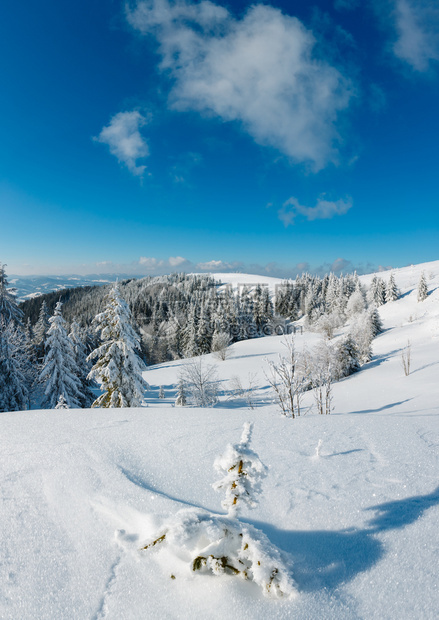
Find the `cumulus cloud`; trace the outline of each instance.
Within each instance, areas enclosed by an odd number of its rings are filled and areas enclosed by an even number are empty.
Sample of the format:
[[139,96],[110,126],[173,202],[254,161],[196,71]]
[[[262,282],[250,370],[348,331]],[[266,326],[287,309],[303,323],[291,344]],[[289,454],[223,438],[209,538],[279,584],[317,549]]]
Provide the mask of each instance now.
[[98,142],[108,145],[111,153],[116,156],[119,162],[127,166],[131,173],[137,176],[142,176],[146,168],[146,165],[137,165],[137,160],[149,156],[149,151],[148,144],[140,133],[139,129],[147,123],[147,119],[139,112],[135,110],[133,111],[121,112],[112,117],[109,124],[103,128],[99,135],[94,139]]
[[436,0],[393,0],[394,6],[393,18],[397,37],[392,49],[396,56],[407,63],[415,70],[419,72],[424,72],[428,70],[432,61],[439,61],[439,6]]
[[348,107],[353,91],[352,83],[342,75],[338,69],[316,56],[314,35],[298,19],[284,14],[278,9],[261,4],[250,7],[241,19],[236,19],[225,8],[206,1],[195,4],[189,0],[141,0],[127,14],[130,24],[142,33],[155,36],[158,42],[161,59],[160,69],[173,79],[168,104],[177,110],[193,110],[238,123],[257,143],[273,147],[296,162],[307,163],[317,170],[338,159],[339,136],[336,127],[338,115]]
[[302,216],[311,221],[319,219],[332,219],[334,216],[346,214],[352,206],[352,199],[349,197],[335,201],[329,201],[322,197],[317,200],[316,206],[312,207],[302,206],[296,198],[292,197],[286,201],[278,212],[279,217],[285,226],[295,223],[295,217]]
[[186,259],[182,257],[178,256],[176,257],[169,257],[169,259],[168,260],[171,267],[177,267],[182,265],[188,262],[187,259]]

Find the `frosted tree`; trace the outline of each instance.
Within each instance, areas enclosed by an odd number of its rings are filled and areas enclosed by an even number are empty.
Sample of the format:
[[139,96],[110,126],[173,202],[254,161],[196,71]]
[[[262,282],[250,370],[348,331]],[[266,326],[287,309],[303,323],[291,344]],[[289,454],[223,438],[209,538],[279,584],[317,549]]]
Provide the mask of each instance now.
[[271,360],[267,360],[268,366],[268,371],[264,374],[272,389],[274,396],[274,400],[281,410],[283,415],[293,417],[300,416],[301,410],[301,398],[305,387],[306,381],[305,377],[297,372],[298,368],[298,359],[295,350],[294,339],[284,341],[287,353],[286,355],[279,355],[277,364]]
[[63,394],[61,394],[58,400],[58,402],[56,406],[55,405],[55,409],[69,409],[69,407]]
[[8,282],[5,270],[6,265],[0,264],[0,317],[3,317],[6,324],[12,321],[17,324],[21,324],[23,316],[23,314],[17,304],[15,296],[8,287]]
[[69,408],[80,408],[82,396],[80,379],[78,378],[79,372],[75,359],[73,345],[67,334],[66,323],[62,315],[62,303],[58,302],[55,307],[54,314],[49,320],[50,326],[47,334],[46,351],[43,362],[43,366],[39,376],[39,382],[44,384],[44,394],[42,402],[42,408],[55,408],[62,394]]
[[186,390],[185,389],[184,383],[182,379],[180,379],[177,390],[177,397],[175,402],[175,406],[177,407],[181,407],[186,406],[187,402]]
[[426,279],[425,274],[426,273],[422,272],[418,283],[417,292],[417,298],[418,302],[421,302],[425,300],[428,296],[428,288]]
[[370,327],[372,338],[376,337],[380,333],[383,331],[383,325],[378,311],[376,307],[372,307],[368,312],[368,322]]
[[39,317],[33,331],[34,339],[33,341],[35,345],[37,357],[39,362],[41,362],[44,356],[47,334],[50,326],[49,319],[49,314],[45,300],[43,300],[40,308]]
[[240,442],[234,445],[229,444],[224,453],[215,460],[214,467],[223,477],[212,486],[216,491],[225,490],[225,498],[222,502],[222,506],[226,510],[229,517],[237,517],[244,504],[251,508],[257,504],[257,497],[261,492],[261,482],[267,471],[257,454],[249,448],[252,429],[252,424],[245,422]]
[[0,411],[18,411],[26,409],[28,404],[30,384],[32,380],[32,371],[27,354],[25,336],[19,325],[16,325],[11,319],[7,324],[2,315],[0,318]]
[[228,353],[228,347],[230,343],[230,337],[228,333],[224,331],[215,331],[212,340],[212,352],[215,353],[217,358],[223,361],[227,359]]
[[92,390],[93,382],[87,377],[91,368],[91,364],[87,360],[86,347],[81,334],[81,330],[77,322],[73,321],[70,328],[69,338],[72,343],[73,347],[74,356],[77,368],[78,377],[81,384],[81,406],[84,408],[90,407],[95,398]]
[[392,272],[391,274],[387,284],[385,295],[385,299],[386,303],[389,302],[395,301],[400,298],[400,293],[395,281],[394,275]]
[[355,325],[352,329],[352,333],[358,350],[358,358],[360,363],[364,364],[372,360],[372,341],[375,334],[374,332],[374,328],[370,319],[370,314],[366,311],[357,317]]
[[386,287],[383,279],[378,277],[379,276],[374,276],[371,283],[370,288],[368,292],[368,298],[370,302],[378,307],[382,305],[386,302]]
[[136,407],[140,406],[147,385],[141,374],[145,366],[137,354],[140,349],[140,339],[130,324],[130,311],[128,305],[120,296],[118,285],[116,283],[109,293],[104,311],[96,316],[94,320],[95,330],[100,332],[102,344],[89,354],[87,359],[96,361],[90,372],[88,377],[97,381],[104,393],[93,402],[92,407]]
[[216,367],[213,365],[208,365],[203,362],[201,357],[186,364],[181,373],[180,380],[184,381],[188,394],[188,402],[192,405],[199,407],[212,407],[218,402],[218,388],[219,382],[216,372]]
[[227,446],[225,453],[215,461],[215,467],[223,476],[221,480],[213,485],[216,490],[225,490],[227,496],[222,505],[228,512],[227,516],[196,508],[183,509],[167,520],[148,543],[143,546],[142,551],[163,546],[168,548],[168,554],[177,558],[177,565],[185,560],[191,567],[193,572],[210,573],[218,577],[225,575],[233,575],[245,580],[252,581],[261,587],[264,596],[275,598],[295,596],[297,592],[295,584],[290,575],[291,559],[274,546],[262,532],[249,524],[240,522],[236,517],[243,504],[253,508],[260,490],[260,481],[267,471],[257,455],[249,448],[251,424],[245,423],[240,443]]
[[337,363],[335,349],[330,346],[328,342],[324,341],[315,347],[311,360],[311,369],[310,376],[314,399],[318,414],[323,415],[329,415],[332,410],[332,386],[335,373],[335,368]]
[[362,292],[358,289],[353,292],[349,299],[346,307],[346,311],[347,315],[351,317],[355,315],[361,314],[365,309],[365,305],[364,298]]
[[360,369],[359,351],[356,343],[352,335],[348,334],[339,344],[336,351],[337,363],[337,374],[338,378],[346,377],[354,373]]

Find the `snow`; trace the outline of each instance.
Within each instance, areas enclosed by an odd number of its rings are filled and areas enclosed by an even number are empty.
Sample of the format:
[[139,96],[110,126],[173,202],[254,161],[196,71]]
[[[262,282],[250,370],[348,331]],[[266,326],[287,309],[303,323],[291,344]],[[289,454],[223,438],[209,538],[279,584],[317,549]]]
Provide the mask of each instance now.
[[[0,618],[65,619],[211,618],[276,619],[436,619],[439,605],[437,532],[439,528],[439,386],[438,377],[439,299],[439,261],[392,271],[403,297],[379,308],[385,331],[373,341],[373,359],[361,371],[334,385],[334,413],[319,417],[311,411],[297,419],[283,418],[269,396],[265,358],[274,359],[283,350],[282,337],[269,337],[235,344],[225,362],[208,355],[205,362],[216,364],[220,383],[220,403],[214,408],[173,407],[181,368],[188,362],[180,360],[149,368],[143,375],[150,385],[143,407],[130,409],[56,410],[3,413],[0,417],[1,502]],[[276,600],[265,598],[257,584],[232,576],[193,572],[187,564],[187,549],[180,554],[162,546],[139,550],[183,509],[221,513],[221,498],[211,486],[217,477],[212,465],[228,444],[238,442],[244,422],[253,423],[251,447],[268,467],[257,506],[251,511],[243,510],[240,521],[262,531],[281,552],[289,555],[297,596]],[[245,387],[251,375],[257,387],[252,410],[243,399],[232,398],[231,377],[237,376]],[[321,338],[312,332],[296,336],[296,348],[313,347]],[[417,303],[417,283],[424,270],[430,293],[425,302]],[[401,363],[401,351],[411,340],[411,373],[405,377]],[[159,399],[159,386],[164,385],[165,399]],[[371,281],[371,276],[361,276],[361,282]],[[390,273],[377,274],[387,281]],[[307,394],[304,408],[312,402]]]

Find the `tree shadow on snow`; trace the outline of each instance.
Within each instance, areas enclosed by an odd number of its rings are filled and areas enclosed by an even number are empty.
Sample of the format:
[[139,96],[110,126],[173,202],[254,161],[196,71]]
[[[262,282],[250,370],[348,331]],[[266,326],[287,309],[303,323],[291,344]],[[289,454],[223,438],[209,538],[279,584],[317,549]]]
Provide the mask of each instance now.
[[369,527],[361,529],[349,529],[337,531],[305,531],[281,530],[267,523],[256,521],[248,521],[264,532],[274,544],[291,555],[293,562],[293,576],[301,591],[310,592],[324,588],[335,589],[353,579],[359,574],[372,568],[385,555],[385,547],[375,535],[382,532],[404,528],[419,519],[425,510],[439,504],[439,486],[432,493],[389,502],[368,508],[378,513],[369,523]]
[[413,399],[411,398],[407,398],[407,399],[400,401],[392,403],[387,404],[375,409],[372,409],[353,411],[349,413],[356,414],[360,414],[377,413],[403,404]]

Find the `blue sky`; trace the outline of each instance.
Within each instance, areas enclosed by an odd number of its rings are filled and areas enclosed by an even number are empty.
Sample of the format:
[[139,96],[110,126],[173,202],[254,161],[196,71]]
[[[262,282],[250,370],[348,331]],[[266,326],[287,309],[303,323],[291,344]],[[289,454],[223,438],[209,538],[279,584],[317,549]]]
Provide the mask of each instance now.
[[437,259],[439,231],[439,113],[439,6],[427,0],[362,0],[280,1],[255,4],[246,1],[208,2],[153,0],[125,3],[118,0],[28,0],[3,6],[0,27],[1,65],[0,209],[0,257],[11,274],[111,273],[152,274],[180,270],[238,270],[285,276],[304,270],[369,270],[382,266],[397,266]]

